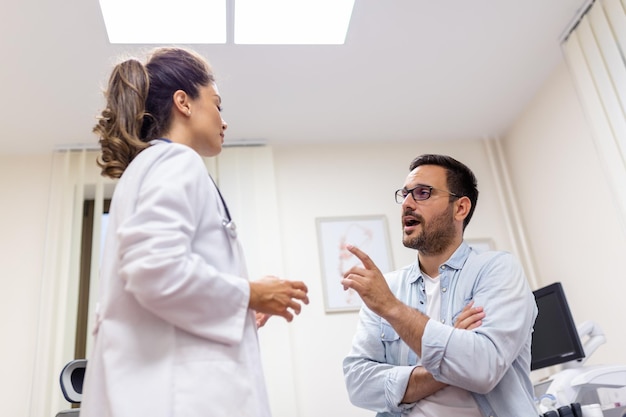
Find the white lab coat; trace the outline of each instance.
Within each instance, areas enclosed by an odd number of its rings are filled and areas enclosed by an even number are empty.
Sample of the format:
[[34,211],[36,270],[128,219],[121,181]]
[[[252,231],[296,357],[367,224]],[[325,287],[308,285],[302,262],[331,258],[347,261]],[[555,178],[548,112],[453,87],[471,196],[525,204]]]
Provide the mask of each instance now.
[[245,263],[238,241],[228,233],[223,224],[228,215],[199,155],[184,145],[155,141],[151,147],[141,152],[124,172],[114,192],[102,263],[100,296],[96,324],[94,349],[88,360],[80,417],[268,417],[270,413],[260,358],[254,312],[248,309],[249,293]]

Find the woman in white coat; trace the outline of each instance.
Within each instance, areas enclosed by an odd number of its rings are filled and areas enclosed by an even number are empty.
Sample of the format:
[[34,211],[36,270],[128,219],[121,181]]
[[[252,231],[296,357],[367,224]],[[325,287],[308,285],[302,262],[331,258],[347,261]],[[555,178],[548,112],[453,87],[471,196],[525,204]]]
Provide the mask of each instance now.
[[270,415],[257,338],[257,324],[262,325],[270,315],[280,315],[289,321],[300,312],[302,303],[308,303],[307,288],[303,282],[282,280],[268,276],[256,281],[248,281],[244,260],[227,207],[200,157],[220,154],[227,125],[221,117],[221,100],[211,69],[204,59],[192,51],[178,48],[160,48],[153,53],[146,65],[135,59],[126,60],[114,67],[106,93],[107,105],[93,131],[99,136],[102,153],[98,161],[104,175],[120,179],[113,196],[101,270],[101,283],[94,348],[89,358],[81,407],[81,417],[266,417]]

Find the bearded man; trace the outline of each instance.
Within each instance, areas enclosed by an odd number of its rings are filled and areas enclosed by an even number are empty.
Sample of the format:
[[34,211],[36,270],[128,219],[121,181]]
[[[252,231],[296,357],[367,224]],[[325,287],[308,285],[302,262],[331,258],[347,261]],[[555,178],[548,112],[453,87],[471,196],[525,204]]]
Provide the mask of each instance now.
[[350,401],[355,405],[376,412],[377,417],[426,416],[485,417],[537,416],[532,383],[530,379],[531,339],[537,309],[534,297],[520,264],[510,253],[497,251],[476,251],[463,240],[463,233],[473,214],[478,198],[477,179],[467,166],[448,155],[420,155],[410,163],[410,171],[402,188],[396,191],[395,199],[402,207],[403,245],[417,251],[415,262],[399,270],[383,275],[366,253],[353,246],[347,248],[363,263],[347,270],[342,281],[344,288],[356,291],[364,301],[351,351],[342,363]]

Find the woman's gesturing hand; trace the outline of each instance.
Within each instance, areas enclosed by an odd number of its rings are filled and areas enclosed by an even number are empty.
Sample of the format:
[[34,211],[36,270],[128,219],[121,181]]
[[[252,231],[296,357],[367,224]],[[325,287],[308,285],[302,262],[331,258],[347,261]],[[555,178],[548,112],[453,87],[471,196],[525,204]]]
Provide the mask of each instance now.
[[[288,322],[292,321],[294,314],[300,314],[302,303],[307,304],[309,303],[307,286],[301,281],[292,281],[280,279],[274,276],[266,276],[258,280],[250,282],[250,296],[249,307],[258,313],[262,313],[266,315],[276,315],[284,317]],[[267,319],[261,323],[264,324]]]

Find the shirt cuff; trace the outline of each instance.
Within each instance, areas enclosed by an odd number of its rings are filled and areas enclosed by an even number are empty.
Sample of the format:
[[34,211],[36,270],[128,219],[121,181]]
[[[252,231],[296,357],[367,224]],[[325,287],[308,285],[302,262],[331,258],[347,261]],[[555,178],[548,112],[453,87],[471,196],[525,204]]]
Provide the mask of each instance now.
[[439,380],[441,365],[443,360],[446,347],[454,329],[453,327],[440,323],[434,320],[429,320],[426,325],[422,338],[422,365],[426,370],[432,374],[435,379]]
[[410,409],[416,404],[412,403],[401,404],[403,398],[409,383],[410,376],[416,366],[397,366],[393,368],[395,372],[391,372],[387,380],[385,389],[388,405],[391,412],[401,412]]

